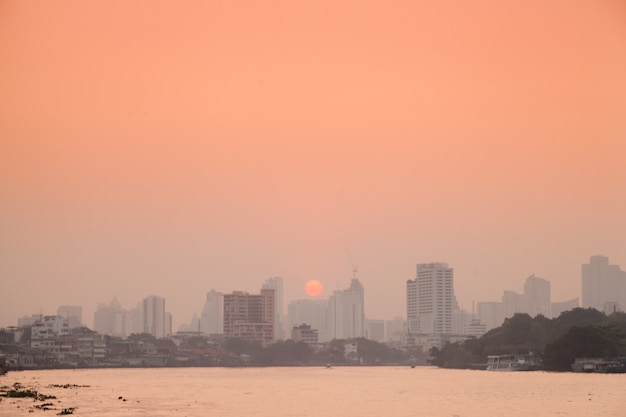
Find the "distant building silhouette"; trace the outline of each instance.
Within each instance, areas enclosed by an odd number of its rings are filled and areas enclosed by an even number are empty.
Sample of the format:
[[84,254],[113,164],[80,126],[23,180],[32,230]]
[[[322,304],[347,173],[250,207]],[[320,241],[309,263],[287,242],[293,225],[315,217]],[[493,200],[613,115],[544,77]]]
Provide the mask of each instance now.
[[83,326],[82,317],[82,306],[74,306],[64,305],[58,307],[57,311],[57,315],[61,316],[68,320],[69,325],[70,329],[79,327]]
[[601,256],[591,256],[589,264],[582,264],[582,304],[584,308],[594,308],[600,311],[610,310],[622,311],[626,306],[626,272],[621,270],[618,265],[609,265],[609,257]]
[[551,318],[558,318],[563,312],[572,310],[576,308],[580,307],[580,302],[578,297],[573,299],[560,302],[555,302],[551,303]]
[[550,282],[544,279],[537,277],[533,274],[525,280],[523,297],[524,303],[524,312],[533,317],[538,315],[542,315],[547,318],[551,318],[551,297]]
[[383,342],[385,339],[385,320],[366,319],[366,327],[365,338],[372,340],[379,342]]
[[213,289],[212,289],[207,293],[205,303],[200,318],[200,331],[208,335],[217,334],[223,334],[224,330],[224,294]]
[[400,345],[406,343],[407,322],[404,318],[400,317],[395,317],[394,319],[385,321],[385,328],[386,331],[385,336],[385,341],[389,343]]
[[99,304],[94,314],[94,330],[99,333],[104,335],[123,336],[127,336],[125,316],[124,312],[118,300],[114,297],[109,304]]
[[275,328],[275,340],[281,340],[285,338],[283,327],[283,277],[271,277],[266,280],[262,285],[262,289],[274,289],[275,293],[274,292],[275,306],[274,305],[275,318],[274,322]]
[[157,296],[149,296],[142,301],[142,311],[143,333],[148,333],[157,338],[162,338],[171,335],[171,315],[165,311],[165,299]]
[[331,340],[329,328],[328,310],[327,309],[328,301],[320,299],[304,299],[292,301],[288,306],[288,325],[290,330],[303,324],[310,325],[312,329],[317,330],[319,342],[327,342]]
[[513,291],[507,290],[503,291],[502,302],[479,302],[477,305],[477,316],[486,326],[487,331],[497,327],[501,326],[505,319],[509,318],[518,313],[528,314],[532,317],[542,315],[547,318],[554,318],[559,316],[563,312],[578,307],[579,303],[577,298],[561,302],[551,303],[551,285],[549,281],[545,279],[537,277],[533,274],[525,279],[523,293],[519,294]]
[[477,317],[484,323],[486,327],[486,332],[494,328],[501,326],[505,318],[504,307],[502,302],[478,302],[476,307]]
[[330,334],[332,339],[344,339],[361,337],[365,336],[364,296],[364,288],[356,277],[351,280],[349,288],[342,291],[334,291],[330,297],[328,303],[328,313]]

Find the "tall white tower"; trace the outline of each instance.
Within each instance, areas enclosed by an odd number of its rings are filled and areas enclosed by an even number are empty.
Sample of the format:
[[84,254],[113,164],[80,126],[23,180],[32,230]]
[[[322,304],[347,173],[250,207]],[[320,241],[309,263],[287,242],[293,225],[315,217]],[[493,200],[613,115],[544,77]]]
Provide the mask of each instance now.
[[453,276],[453,269],[448,267],[448,263],[429,263],[425,264],[417,264],[416,272],[416,279],[407,281],[407,319],[410,333],[417,333],[439,335],[452,333],[452,320],[454,305]]

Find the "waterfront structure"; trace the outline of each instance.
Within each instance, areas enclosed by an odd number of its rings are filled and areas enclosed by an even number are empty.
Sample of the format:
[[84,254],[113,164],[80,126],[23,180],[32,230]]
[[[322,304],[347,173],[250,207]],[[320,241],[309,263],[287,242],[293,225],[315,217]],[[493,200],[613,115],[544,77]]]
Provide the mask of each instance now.
[[262,289],[274,289],[274,301],[275,299],[274,312],[275,316],[274,323],[274,328],[275,336],[274,336],[276,340],[281,340],[285,338],[283,327],[283,278],[278,276],[267,278],[267,280],[262,284]]
[[207,294],[200,318],[200,331],[206,335],[219,334],[223,334],[224,330],[224,294],[211,289]]
[[532,354],[506,354],[502,355],[488,355],[487,370],[494,371],[528,371],[539,370],[541,367],[541,363],[540,359]]
[[275,289],[261,289],[260,294],[250,294],[246,292],[238,291],[224,295],[224,320],[223,329],[225,338],[238,338],[250,341],[257,341],[264,347],[273,343],[275,339],[274,328],[274,324],[275,316],[274,312],[275,300]]
[[[582,306],[585,308],[594,308],[600,311],[611,310],[611,305],[618,311],[622,311],[626,306],[626,272],[621,270],[619,265],[613,265],[609,264],[609,258],[604,256],[591,256],[589,264],[582,264]],[[609,303],[607,308],[604,304]]]
[[355,276],[351,281],[350,285],[346,290],[340,291],[334,291],[329,299],[328,304],[329,330],[332,339],[347,339],[351,338],[364,337],[365,329],[364,304],[364,289],[362,285]]

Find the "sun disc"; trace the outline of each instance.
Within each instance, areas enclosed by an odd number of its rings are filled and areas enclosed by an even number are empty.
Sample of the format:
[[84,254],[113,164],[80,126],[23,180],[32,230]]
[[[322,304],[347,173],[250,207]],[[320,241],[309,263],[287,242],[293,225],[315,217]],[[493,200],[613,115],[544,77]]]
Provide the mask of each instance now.
[[305,290],[308,295],[313,297],[317,297],[318,296],[322,293],[323,289],[323,284],[318,280],[313,279],[308,281],[305,286]]

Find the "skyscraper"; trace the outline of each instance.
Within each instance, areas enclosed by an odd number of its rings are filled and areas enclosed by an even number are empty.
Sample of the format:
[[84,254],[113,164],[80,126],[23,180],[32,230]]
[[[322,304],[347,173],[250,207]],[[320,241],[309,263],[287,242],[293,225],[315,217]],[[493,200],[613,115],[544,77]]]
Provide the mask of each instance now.
[[626,307],[626,272],[621,270],[618,265],[609,265],[609,257],[601,256],[591,256],[589,264],[582,264],[582,304],[584,308],[594,308],[600,311],[605,311],[605,304],[611,305],[616,304],[617,308],[623,311]]
[[223,300],[224,296],[223,293],[211,289],[207,294],[205,304],[204,304],[200,319],[200,331],[208,335],[215,334],[223,334],[223,319],[224,307]]
[[262,289],[274,289],[274,297],[275,303],[274,310],[275,318],[274,323],[275,327],[274,331],[276,340],[281,340],[285,338],[285,335],[283,327],[283,277],[271,277],[266,280],[263,284]]
[[143,332],[151,334],[157,338],[162,338],[168,336],[171,332],[171,319],[165,311],[165,299],[157,296],[149,296],[143,300],[142,305]]
[[292,301],[288,306],[288,324],[289,333],[295,327],[305,324],[318,331],[318,338],[320,342],[327,342],[331,340],[330,333],[328,327],[329,321],[327,315],[327,300],[319,300],[304,299]]
[[416,271],[416,280],[407,280],[407,317],[410,333],[439,335],[452,333],[452,316],[454,305],[453,278],[453,269],[448,267],[448,263],[428,263],[426,264],[417,264]]
[[329,330],[332,339],[343,339],[361,337],[365,336],[364,297],[364,290],[362,285],[357,278],[353,278],[348,289],[341,291],[334,291],[328,302]]
[[550,282],[544,279],[537,277],[533,274],[527,278],[524,284],[524,296],[525,312],[532,317],[539,315],[542,315],[547,318],[551,318],[551,301]]

